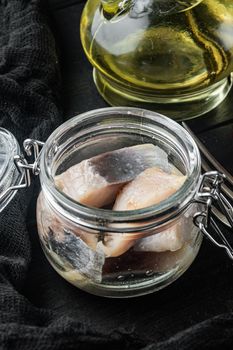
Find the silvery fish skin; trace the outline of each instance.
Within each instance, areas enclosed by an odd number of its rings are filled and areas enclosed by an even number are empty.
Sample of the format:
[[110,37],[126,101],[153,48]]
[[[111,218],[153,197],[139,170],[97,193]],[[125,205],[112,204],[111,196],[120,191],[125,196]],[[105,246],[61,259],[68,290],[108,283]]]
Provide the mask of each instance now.
[[37,220],[38,232],[40,236],[45,253],[46,254],[56,270],[60,273],[71,274],[76,278],[85,280],[86,277],[96,282],[101,282],[102,276],[102,270],[105,260],[105,256],[103,252],[98,250],[97,244],[99,232],[90,232],[84,231],[75,225],[70,224],[64,217],[59,216],[49,205],[42,192],[41,192],[37,201]]
[[[185,176],[166,173],[160,169],[155,167],[147,169],[143,172],[135,179],[124,187],[118,195],[112,210],[124,211],[127,210],[136,210],[148,207],[159,203],[166,199],[179,190],[186,180]],[[99,242],[107,257],[115,257],[121,255],[134,245],[136,245],[138,251],[150,251],[161,252],[169,250],[174,251],[180,249],[184,242],[182,233],[178,229],[177,225],[163,232],[137,240],[140,234],[137,235],[133,234],[109,235],[107,243]],[[132,227],[134,224],[127,224],[128,227]]]
[[43,193],[41,192],[37,200],[37,223],[38,231],[40,235],[43,239],[47,239],[49,233],[53,232],[55,236],[57,241],[63,241],[65,236],[65,230],[71,232],[82,239],[86,244],[88,246],[93,250],[95,250],[99,239],[99,232],[92,230],[89,233],[86,228],[85,232],[80,226],[80,228],[76,225],[71,223],[57,213],[55,213],[54,209],[50,207],[47,200],[44,197]]
[[163,170],[168,171],[168,165],[167,154],[157,146],[150,144],[143,144],[117,150],[99,155],[83,161],[78,164],[73,166],[61,174],[55,177],[55,186],[62,192],[74,200],[87,206],[100,208],[109,204],[113,203],[118,193],[123,186],[134,179],[138,175],[146,169],[154,166],[161,167]]

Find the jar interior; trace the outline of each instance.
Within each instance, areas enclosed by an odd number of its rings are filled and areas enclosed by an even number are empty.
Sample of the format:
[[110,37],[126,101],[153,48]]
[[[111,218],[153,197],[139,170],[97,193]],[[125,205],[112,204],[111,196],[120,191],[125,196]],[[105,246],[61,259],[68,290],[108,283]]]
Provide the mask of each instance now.
[[[157,208],[160,212],[171,206],[177,206],[177,201],[183,205],[188,202],[199,179],[200,169],[200,158],[198,150],[194,142],[183,128],[170,119],[155,113],[144,110],[120,108],[108,108],[100,110],[96,110],[74,118],[64,124],[51,135],[45,146],[42,155],[41,170],[41,182],[51,194],[54,197],[60,202],[69,208],[74,207],[80,212],[85,206],[73,201],[65,195],[55,188],[54,180],[55,176],[62,173],[72,166],[97,155],[126,147],[148,143],[158,146],[167,154],[169,163],[173,167],[179,172],[186,176],[186,180],[180,190],[162,203]],[[104,209],[99,208],[92,217],[98,216],[105,219],[109,213],[104,213]]]
[[78,126],[68,132],[65,139],[61,138],[56,144],[56,152],[53,156],[53,160],[50,172],[52,178],[62,173],[72,166],[77,164],[84,160],[106,152],[110,152],[119,149],[136,145],[151,143],[158,146],[167,153],[169,163],[175,167],[181,174],[189,176],[193,171],[193,165],[188,158],[186,153],[188,153],[187,147],[181,138],[177,140],[178,135],[175,135],[172,129],[163,125],[155,125],[154,120],[151,124],[141,116],[134,115],[132,120],[127,120],[127,116],[119,114],[104,117],[104,121],[96,118],[94,123],[88,125],[88,129],[84,131],[85,127],[85,122],[82,129]]
[[[198,230],[193,224],[193,215],[196,210],[196,205],[189,205],[195,192],[200,172],[200,158],[196,145],[187,133],[176,123],[167,118],[151,112],[142,110],[119,108],[113,109],[109,108],[90,112],[84,115],[78,116],[64,124],[53,133],[43,149],[41,161],[41,181],[43,190],[38,201],[37,210],[38,227],[43,249],[46,255],[53,266],[65,279],[77,286],[92,293],[107,296],[132,296],[144,294],[150,291],[161,288],[170,283],[186,270],[197,254],[201,241]],[[148,143],[158,146],[168,155],[169,164],[186,177],[184,184],[175,194],[157,205],[142,210],[124,211],[115,211],[110,208],[95,208],[87,207],[72,200],[55,188],[54,179],[72,166],[97,155],[123,148]],[[163,234],[168,237],[169,245],[164,248],[163,244],[158,247],[157,237]],[[118,251],[112,246],[112,242],[119,242]],[[176,216],[172,215],[178,209]]]

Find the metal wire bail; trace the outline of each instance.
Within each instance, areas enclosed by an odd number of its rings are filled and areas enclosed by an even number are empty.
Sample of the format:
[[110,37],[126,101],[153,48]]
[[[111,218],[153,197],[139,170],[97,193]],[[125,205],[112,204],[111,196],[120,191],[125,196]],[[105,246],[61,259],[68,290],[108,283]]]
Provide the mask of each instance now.
[[[33,155],[34,160],[35,159],[34,163],[30,165],[30,169],[31,169],[33,174],[36,175],[37,175],[40,173],[40,169],[39,164],[42,147],[43,147],[44,143],[40,141],[32,139],[26,139],[23,144],[25,152],[26,152],[27,156],[29,156]],[[41,151],[40,149],[41,146]]]
[[24,141],[24,149],[27,155],[29,156],[33,156],[34,163],[28,163],[27,159],[22,155],[16,155],[14,158],[14,163],[20,175],[21,175],[19,184],[9,187],[0,195],[0,203],[9,195],[13,192],[22,189],[29,187],[31,184],[31,173],[34,175],[38,175],[40,171],[39,164],[41,152],[41,147],[43,147],[44,143],[36,140],[30,139],[28,139]]
[[[229,202],[225,197],[221,191],[221,186],[225,179],[225,175],[220,173],[216,171],[212,171],[204,174],[201,179],[198,192],[196,196],[196,202],[200,203],[204,205],[204,210],[197,212],[194,216],[194,223],[207,238],[214,244],[220,248],[225,249],[229,257],[233,260],[233,247],[229,240],[229,236],[233,233],[233,208]],[[213,205],[217,206],[219,209],[225,216],[231,227],[231,232],[227,232],[224,235],[218,224],[213,217],[212,212],[212,207]],[[213,234],[208,231],[212,229]]]

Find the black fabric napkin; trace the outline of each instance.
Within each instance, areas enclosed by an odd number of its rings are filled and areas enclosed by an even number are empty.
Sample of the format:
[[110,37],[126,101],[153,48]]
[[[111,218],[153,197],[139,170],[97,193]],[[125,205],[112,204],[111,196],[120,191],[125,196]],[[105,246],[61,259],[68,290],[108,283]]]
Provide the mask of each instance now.
[[[54,40],[47,23],[46,1],[34,0],[0,0],[0,125],[13,133],[19,142],[28,137],[45,140],[49,135],[62,121],[62,116],[58,101],[61,95],[60,86],[60,79]],[[125,337],[119,332],[107,333],[104,329],[100,332],[93,329],[88,329],[87,325],[79,321],[79,317],[73,319],[55,312],[49,309],[38,308],[32,305],[22,293],[30,264],[31,254],[31,238],[29,234],[29,229],[31,218],[34,214],[35,198],[38,193],[38,186],[33,185],[27,190],[18,192],[14,200],[1,215],[0,226],[0,349],[76,349],[96,349],[100,347],[104,349],[119,349],[129,343],[130,336]],[[136,348],[141,343],[133,338],[130,344]],[[32,199],[32,206],[28,205]]]
[[[232,265],[222,253],[205,243],[195,264],[178,283],[157,294],[126,301],[101,299],[84,293],[70,286],[56,274],[42,256],[36,233],[35,220],[35,204],[39,189],[38,180],[34,180],[30,189],[19,192],[8,208],[1,213],[0,226],[0,349],[63,349],[133,349],[151,350],[170,349],[231,349],[233,342],[233,300]],[[40,0],[0,0],[0,125],[10,130],[21,143],[24,138],[30,137],[45,141],[53,129],[64,120],[59,103],[61,99],[60,80],[55,43],[48,25],[47,2]],[[90,96],[90,71],[88,67],[85,72],[86,62],[79,46],[81,59],[78,63],[79,73],[82,74],[82,82],[77,82],[77,89],[82,96],[87,96],[88,107],[99,107],[100,100],[97,94]],[[79,111],[86,108],[86,101],[84,97],[79,100]],[[44,271],[48,271],[48,284],[44,282]],[[82,8],[81,4],[76,10],[79,19]],[[59,300],[59,308],[55,304]]]

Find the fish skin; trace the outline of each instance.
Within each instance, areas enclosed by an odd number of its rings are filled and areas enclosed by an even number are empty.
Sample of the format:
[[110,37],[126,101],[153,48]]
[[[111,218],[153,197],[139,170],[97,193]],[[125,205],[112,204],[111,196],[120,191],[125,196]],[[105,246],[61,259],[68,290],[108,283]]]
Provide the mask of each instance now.
[[60,175],[55,177],[55,185],[59,190],[67,195],[74,200],[86,206],[99,208],[112,202],[121,188],[125,183],[115,184],[109,184],[103,177],[98,174],[93,173],[93,169],[91,165],[88,160],[83,162],[70,168],[64,173]]
[[42,192],[41,191],[37,200],[37,206],[36,210],[37,222],[38,233],[43,240],[47,240],[49,232],[52,231],[54,234],[58,243],[64,241],[65,235],[65,230],[71,232],[75,235],[81,238],[91,249],[96,250],[98,239],[99,234],[97,231],[87,232],[87,230],[83,230],[76,225],[70,223],[70,222],[66,221],[64,217],[60,217],[57,212],[56,214],[50,207]]
[[[124,186],[124,187],[118,195],[112,210],[124,211],[127,210],[136,210],[151,206],[159,203],[166,199],[179,190],[185,181],[186,177],[173,174],[168,174],[160,169],[153,167],[155,168],[149,168],[140,174],[131,182]],[[104,242],[99,243],[102,247],[108,257],[116,257],[124,253],[138,242],[136,245],[138,251],[152,251],[161,252],[169,250],[175,251],[181,248],[184,242],[183,235],[178,231],[178,224],[172,228],[160,233],[143,238],[142,239],[143,233],[138,241],[140,234],[131,233],[116,234],[109,236],[106,246]],[[133,227],[135,224],[127,224],[127,226]]]
[[[164,168],[168,167],[168,162],[166,153],[157,146],[150,144],[143,144],[130,147],[127,147],[99,155],[83,161],[71,167],[63,173],[55,177],[55,186],[62,192],[74,200],[87,206],[99,208],[113,203],[119,191],[124,185],[132,180],[147,168],[152,167],[156,165]],[[163,154],[163,158],[161,161],[161,154]]]
[[99,250],[97,245],[99,236],[98,232],[88,232],[83,230],[77,226],[71,224],[52,210],[41,191],[37,201],[37,222],[38,232],[43,243],[50,255],[50,259],[59,271],[59,274],[63,268],[63,270],[76,270],[80,272],[80,276],[85,276],[92,279],[97,282],[101,282],[102,274],[102,268],[104,264],[105,258],[104,252]]

